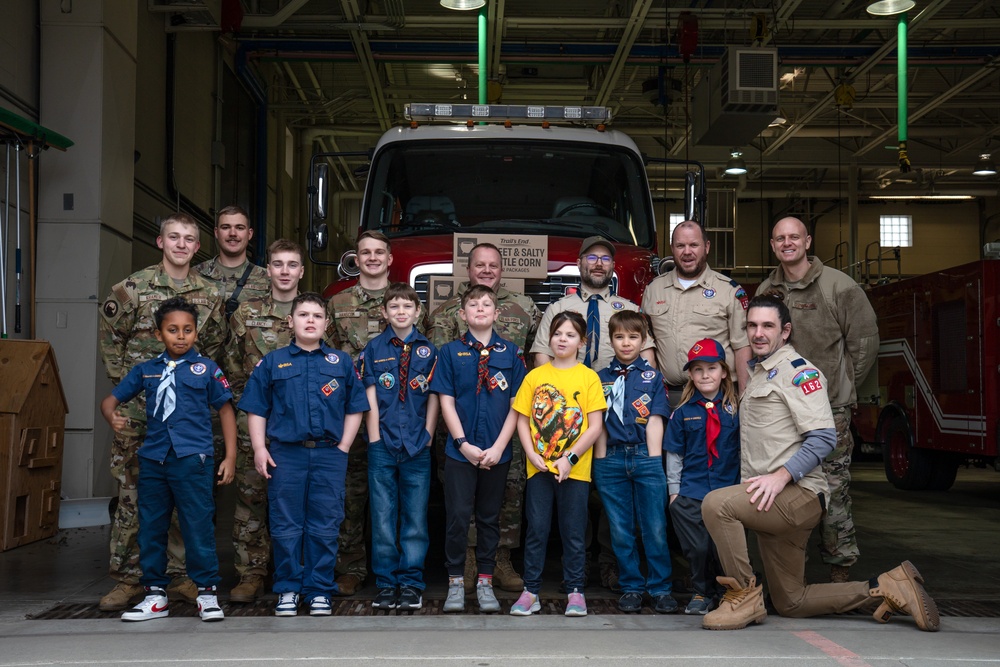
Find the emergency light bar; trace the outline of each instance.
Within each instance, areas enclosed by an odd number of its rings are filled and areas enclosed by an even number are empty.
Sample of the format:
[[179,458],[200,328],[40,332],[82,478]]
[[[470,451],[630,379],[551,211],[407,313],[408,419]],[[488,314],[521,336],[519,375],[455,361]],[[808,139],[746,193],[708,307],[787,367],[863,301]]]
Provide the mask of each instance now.
[[567,106],[452,104],[413,103],[405,105],[405,116],[407,120],[421,120],[425,121],[444,120],[466,121],[471,120],[515,120],[527,122],[578,121],[598,124],[611,122],[612,115],[610,108],[599,106]]

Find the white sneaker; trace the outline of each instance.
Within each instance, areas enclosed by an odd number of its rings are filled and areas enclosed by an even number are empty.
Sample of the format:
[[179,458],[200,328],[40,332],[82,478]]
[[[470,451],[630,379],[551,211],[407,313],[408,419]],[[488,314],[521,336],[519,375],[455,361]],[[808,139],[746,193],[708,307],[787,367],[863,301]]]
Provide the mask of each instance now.
[[168,616],[168,599],[164,590],[158,587],[145,587],[146,595],[144,600],[131,609],[122,613],[121,620],[126,621],[144,621],[159,618],[163,618]]
[[278,602],[275,608],[275,616],[297,616],[300,594],[296,592],[285,592],[279,594]]
[[206,622],[219,621],[224,620],[224,614],[218,602],[216,594],[216,589],[214,586],[209,588],[199,588],[199,594],[197,597],[197,602],[198,612],[201,620]]
[[461,575],[456,577],[449,577],[449,584],[446,599],[443,606],[443,612],[448,613],[463,612],[465,609],[465,600],[464,579]]
[[310,603],[310,615],[315,616],[328,616],[332,615],[332,606],[331,599],[325,595],[317,595]]

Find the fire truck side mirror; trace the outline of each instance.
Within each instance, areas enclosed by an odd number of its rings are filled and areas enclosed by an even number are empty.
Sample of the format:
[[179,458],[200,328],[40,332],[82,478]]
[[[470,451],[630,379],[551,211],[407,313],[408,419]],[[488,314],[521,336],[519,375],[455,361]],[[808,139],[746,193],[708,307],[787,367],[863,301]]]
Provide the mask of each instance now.
[[697,194],[698,190],[697,175],[695,171],[687,171],[685,174],[684,199],[684,220],[697,220],[696,214]]
[[329,194],[329,165],[325,163],[315,164],[313,188],[313,211],[314,219],[321,220],[325,220],[327,215],[327,202]]
[[316,225],[312,241],[312,246],[315,250],[320,251],[324,250],[328,247],[329,239],[328,227],[325,223],[321,223]]

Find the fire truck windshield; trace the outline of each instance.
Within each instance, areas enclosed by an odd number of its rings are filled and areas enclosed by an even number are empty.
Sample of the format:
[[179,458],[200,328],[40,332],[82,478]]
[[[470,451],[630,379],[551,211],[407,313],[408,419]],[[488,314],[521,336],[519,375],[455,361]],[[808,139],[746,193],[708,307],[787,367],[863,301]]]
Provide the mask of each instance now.
[[598,233],[618,242],[650,248],[654,245],[654,224],[643,167],[637,154],[619,145],[600,143],[509,139],[511,140],[443,140],[404,141],[388,145],[376,154],[368,175],[365,229],[379,230],[391,237],[450,234],[455,231],[537,234],[583,237]]

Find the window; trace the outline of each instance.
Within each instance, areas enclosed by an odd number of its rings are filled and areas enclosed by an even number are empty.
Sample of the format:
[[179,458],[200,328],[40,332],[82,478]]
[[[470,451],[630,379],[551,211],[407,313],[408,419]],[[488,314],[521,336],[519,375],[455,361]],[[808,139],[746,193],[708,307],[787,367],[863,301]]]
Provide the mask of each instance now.
[[912,247],[912,216],[906,215],[880,215],[880,247]]
[[680,223],[685,221],[685,216],[681,213],[669,213],[669,226],[670,236],[671,240],[675,229]]

